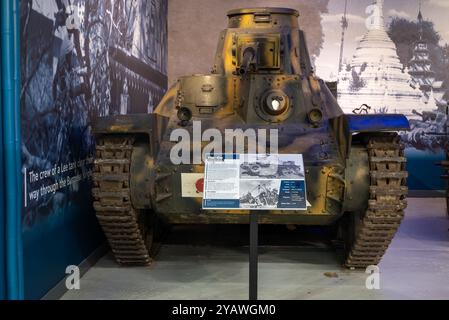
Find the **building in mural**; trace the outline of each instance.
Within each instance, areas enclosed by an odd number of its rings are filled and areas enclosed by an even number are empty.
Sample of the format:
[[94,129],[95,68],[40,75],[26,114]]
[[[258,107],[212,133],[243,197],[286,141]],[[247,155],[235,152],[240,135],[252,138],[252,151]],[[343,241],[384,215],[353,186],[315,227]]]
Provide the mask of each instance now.
[[424,35],[424,18],[421,9],[421,1],[420,1],[417,20],[417,39],[412,45],[412,57],[409,63],[409,73],[412,77],[412,86],[419,89],[422,93],[423,97],[423,101],[427,104],[427,110],[422,112],[415,110],[411,111],[419,117],[410,119],[410,123],[411,131],[401,133],[403,141],[407,147],[411,147],[418,150],[430,151],[436,153],[444,149],[447,144],[447,128],[448,124],[447,107],[447,102],[444,98],[446,91],[443,85],[444,81],[437,79],[437,74],[434,68],[434,63],[429,42]]
[[413,86],[417,87],[422,91],[425,102],[434,109],[439,105],[445,104],[443,97],[445,93],[443,86],[443,81],[437,81],[432,65],[428,43],[423,36],[423,16],[420,8],[418,16],[419,34],[419,38],[414,45],[412,58],[409,64],[409,74],[412,76]]
[[339,74],[338,89],[338,102],[346,113],[358,112],[374,112],[402,113],[411,118],[418,116],[411,111],[423,112],[433,110],[434,106],[426,104],[422,99],[422,94],[420,90],[411,86],[412,79],[406,68],[401,63],[397,54],[395,45],[386,32],[383,11],[383,0],[376,0],[377,9],[373,10],[372,23],[367,26],[368,30],[358,44],[351,62],[343,66]]
[[112,105],[115,113],[151,113],[165,93],[167,86],[167,62],[164,58],[167,54],[167,24],[160,21],[160,17],[165,17],[161,13],[167,11],[167,2],[153,0],[149,1],[141,0],[139,1],[117,1],[112,15],[115,15],[114,20],[118,19],[122,12],[126,12],[130,22],[129,25],[117,25],[115,37],[117,41],[110,42],[109,52],[111,67],[111,76],[113,80]]

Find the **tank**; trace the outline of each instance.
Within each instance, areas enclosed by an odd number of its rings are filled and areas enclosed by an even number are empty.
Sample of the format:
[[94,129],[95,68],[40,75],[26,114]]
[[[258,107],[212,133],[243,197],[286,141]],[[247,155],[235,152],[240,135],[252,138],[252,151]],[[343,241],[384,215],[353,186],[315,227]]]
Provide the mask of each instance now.
[[[308,205],[307,210],[286,211],[273,209],[260,216],[260,224],[331,226],[344,244],[345,255],[343,263],[346,267],[362,268],[379,263],[403,218],[406,205],[406,161],[397,131],[409,130],[409,123],[403,115],[391,114],[359,115],[344,115],[335,98],[335,83],[328,85],[314,74],[303,31],[299,27],[299,12],[285,8],[248,8],[228,11],[228,27],[220,33],[214,63],[210,74],[199,74],[182,77],[169,89],[153,114],[110,116],[98,119],[93,129],[97,141],[93,193],[96,215],[118,263],[124,265],[146,265],[151,263],[158,221],[168,224],[248,224],[250,211],[203,210],[201,194],[203,185],[204,162],[195,158],[195,150],[205,151],[205,142],[191,142],[187,163],[174,164],[170,156],[178,143],[172,136],[176,129],[184,129],[195,138],[196,130],[214,129],[221,133],[228,129],[278,130],[278,154],[303,154]],[[271,202],[272,192],[262,185],[257,196],[247,195],[249,203]],[[192,183],[197,190],[186,196],[184,174],[197,174],[199,178]],[[248,174],[264,172],[267,176],[275,174],[270,166],[263,163],[257,167],[246,166]],[[281,170],[293,171],[289,162],[283,164]],[[269,141],[264,147],[268,150],[271,146]],[[245,145],[244,152],[250,147]]]

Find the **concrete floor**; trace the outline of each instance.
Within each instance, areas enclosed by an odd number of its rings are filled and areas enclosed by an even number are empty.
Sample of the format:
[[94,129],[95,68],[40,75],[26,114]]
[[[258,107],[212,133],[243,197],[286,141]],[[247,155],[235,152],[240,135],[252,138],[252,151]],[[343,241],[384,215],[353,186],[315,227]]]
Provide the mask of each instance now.
[[[449,220],[445,212],[445,200],[433,199],[410,199],[405,219],[380,265],[380,290],[368,290],[365,286],[366,274],[362,271],[352,271],[341,268],[335,250],[313,230],[289,232],[279,227],[267,227],[261,239],[259,271],[259,299],[449,299]],[[104,257],[81,278],[81,289],[67,292],[61,299],[248,299],[248,228],[244,226],[202,226],[175,228],[163,245],[154,264],[149,267],[124,268],[117,266],[110,254]]]

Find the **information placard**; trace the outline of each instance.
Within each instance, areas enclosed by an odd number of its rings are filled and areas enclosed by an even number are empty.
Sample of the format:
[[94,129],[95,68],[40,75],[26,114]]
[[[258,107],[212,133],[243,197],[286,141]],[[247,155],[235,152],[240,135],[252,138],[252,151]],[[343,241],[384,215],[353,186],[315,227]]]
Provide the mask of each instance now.
[[301,154],[217,154],[205,156],[205,181],[203,199],[203,209],[214,209],[237,210],[245,209],[256,210],[307,210],[306,189],[303,158]]

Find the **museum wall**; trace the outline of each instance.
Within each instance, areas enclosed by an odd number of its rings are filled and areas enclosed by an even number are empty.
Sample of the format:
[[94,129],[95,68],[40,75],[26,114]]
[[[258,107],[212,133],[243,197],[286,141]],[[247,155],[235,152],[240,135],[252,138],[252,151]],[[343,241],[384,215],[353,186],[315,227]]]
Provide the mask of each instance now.
[[[379,48],[358,67],[350,64],[368,30],[366,22],[373,17],[372,4],[377,1],[370,0],[348,1],[346,20],[349,24],[345,32],[342,60],[343,69],[339,70],[342,29],[341,23],[345,8],[345,0],[322,0],[318,1],[304,0],[257,0],[253,1],[243,0],[169,0],[168,21],[169,36],[168,43],[169,52],[168,63],[169,84],[173,84],[179,76],[197,73],[209,73],[212,66],[218,38],[219,32],[227,26],[227,11],[236,8],[266,6],[290,7],[300,11],[299,23],[306,33],[306,37],[317,75],[327,81],[339,81],[339,92],[345,91],[346,96],[339,94],[339,102],[346,113],[352,113],[363,104],[369,104],[371,109],[366,113],[405,113],[411,122],[412,131],[400,134],[405,144],[408,161],[409,176],[408,183],[410,190],[445,190],[445,183],[440,177],[443,170],[434,163],[445,158],[444,149],[447,139],[445,134],[446,108],[449,95],[449,50],[447,44],[449,40],[449,25],[446,18],[447,8],[437,1],[423,2],[421,7],[423,38],[427,45],[430,65],[425,62],[425,57],[414,59],[414,50],[420,35],[420,26],[418,21],[419,1],[401,0],[382,0],[382,22],[388,39],[384,39],[387,46],[393,42],[398,51],[386,53]],[[388,60],[390,56],[397,55],[399,65],[389,65]],[[420,81],[429,82],[431,89],[420,90]],[[392,80],[400,78],[405,81],[398,87]],[[422,80],[419,73],[424,70],[426,75]],[[374,82],[364,81],[371,77]]]
[[167,89],[167,2],[163,0],[117,0],[77,0],[73,1],[57,0],[21,0],[21,78],[22,150],[24,191],[23,206],[23,232],[25,287],[26,298],[36,299],[41,297],[64,277],[67,265],[77,265],[95,250],[104,240],[93,211],[91,193],[91,178],[93,166],[94,146],[91,127],[97,117],[108,115],[151,112]]
[[[67,265],[77,265],[104,241],[92,209],[91,187],[94,147],[91,126],[99,116],[152,112],[170,85],[181,75],[209,72],[212,65],[219,32],[227,26],[226,12],[232,8],[270,6],[292,7],[300,12],[300,25],[305,30],[309,49],[319,76],[328,81],[339,81],[339,102],[350,101],[344,112],[352,113],[370,97],[360,92],[372,92],[385,98],[385,103],[365,111],[369,113],[397,112],[402,94],[388,89],[387,82],[396,79],[380,53],[369,58],[358,67],[352,61],[367,30],[365,23],[370,14],[367,10],[373,0],[349,1],[343,59],[339,70],[341,35],[341,20],[344,13],[345,0],[258,0],[250,1],[226,0],[100,0],[21,0],[21,122],[22,126],[23,232],[26,298],[39,298],[63,278]],[[423,2],[424,23],[418,23],[419,1],[385,0],[382,15],[388,42],[394,42],[401,68],[396,70],[414,91],[409,97],[420,97],[406,111],[413,130],[401,134],[406,145],[410,171],[409,188],[416,190],[441,190],[445,186],[440,178],[441,170],[433,164],[444,157],[446,116],[445,107],[448,96],[449,54],[448,46],[449,24],[437,2]],[[412,70],[424,62],[425,73],[432,89],[422,91]],[[415,56],[417,40],[426,41],[428,56]],[[375,72],[376,85],[364,80],[368,70]],[[2,266],[2,252],[0,252],[0,275]],[[384,91],[376,92],[380,86]]]

